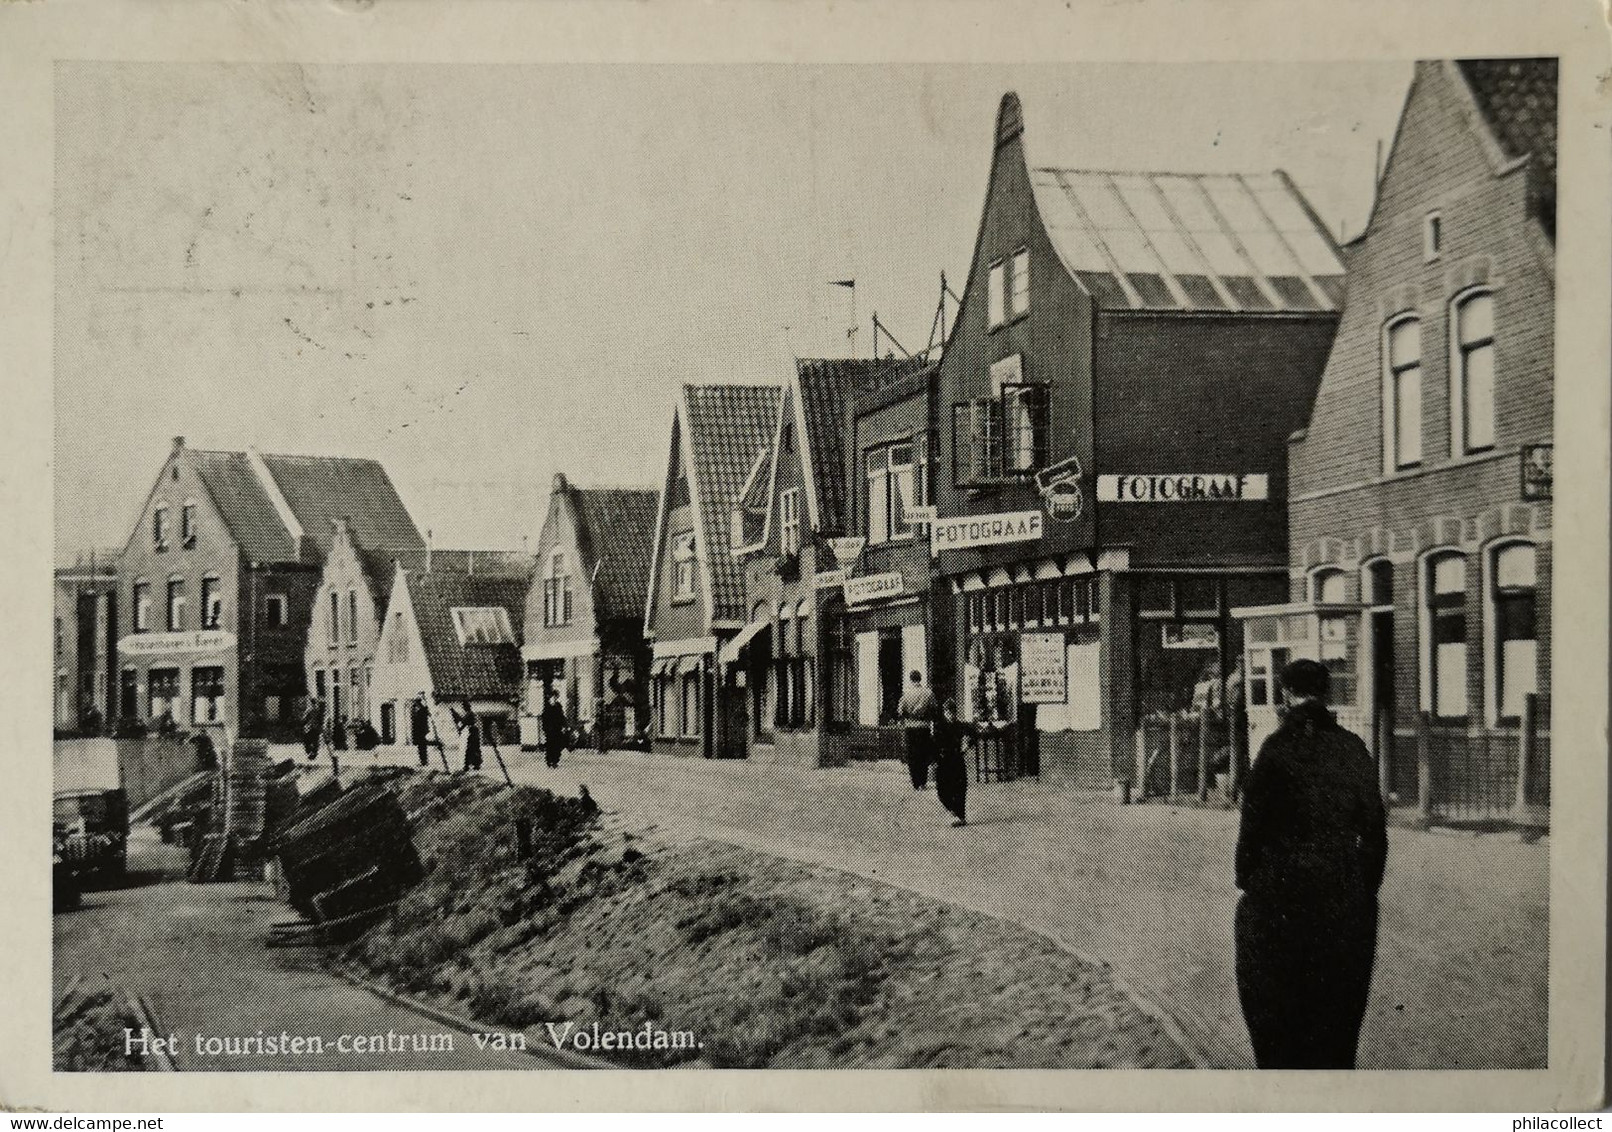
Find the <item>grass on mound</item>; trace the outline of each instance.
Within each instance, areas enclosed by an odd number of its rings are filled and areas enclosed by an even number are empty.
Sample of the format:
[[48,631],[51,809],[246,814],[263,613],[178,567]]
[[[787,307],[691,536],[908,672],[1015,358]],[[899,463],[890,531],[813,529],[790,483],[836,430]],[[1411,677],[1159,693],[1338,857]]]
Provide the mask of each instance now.
[[[655,843],[598,814],[589,803],[530,787],[508,788],[473,776],[422,775],[395,783],[428,875],[384,921],[351,947],[349,960],[400,989],[458,1004],[486,1025],[526,1030],[531,1042],[548,1042],[547,1022],[620,1031],[652,1025],[697,1036],[695,1048],[624,1051],[611,1055],[627,1065],[664,1066],[688,1062],[719,1067],[883,1067],[960,1066],[1182,1067],[1189,1061],[1105,974],[1027,930],[887,886],[725,845]],[[532,828],[530,856],[520,857],[515,830],[520,820]]]

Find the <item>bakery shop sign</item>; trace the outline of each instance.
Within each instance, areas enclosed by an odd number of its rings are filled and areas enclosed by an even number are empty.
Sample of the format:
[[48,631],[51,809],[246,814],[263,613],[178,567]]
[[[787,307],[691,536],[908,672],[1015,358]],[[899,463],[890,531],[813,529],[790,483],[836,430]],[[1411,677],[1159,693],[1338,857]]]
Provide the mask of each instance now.
[[1099,475],[1097,481],[1097,498],[1099,502],[1124,503],[1180,503],[1234,501],[1266,501],[1269,497],[1268,475],[1261,473],[1183,473],[1140,475],[1114,474]]

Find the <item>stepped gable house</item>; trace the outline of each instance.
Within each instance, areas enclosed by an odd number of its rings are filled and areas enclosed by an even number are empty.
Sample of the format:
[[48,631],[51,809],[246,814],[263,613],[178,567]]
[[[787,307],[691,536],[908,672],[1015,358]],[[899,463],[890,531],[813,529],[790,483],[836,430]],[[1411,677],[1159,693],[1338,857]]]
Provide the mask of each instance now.
[[[732,551],[743,561],[748,623],[720,649],[723,698],[733,701],[722,717],[734,721],[735,738],[751,756],[803,765],[838,765],[850,757],[851,725],[855,719],[855,661],[848,648],[850,630],[844,585],[824,578],[839,569],[855,575],[857,563],[838,560],[828,540],[855,533],[862,525],[854,521],[846,472],[846,439],[852,392],[880,377],[915,371],[919,363],[861,359],[793,359],[767,447],[758,453],[728,524]],[[900,482],[907,491],[897,512],[903,514],[913,482],[910,474]]]
[[497,551],[431,551],[423,569],[397,565],[376,648],[375,678],[369,709],[384,742],[409,743],[409,704],[423,693],[437,734],[448,746],[459,746],[450,710],[468,699],[479,718],[484,741],[506,744],[518,743],[522,669],[520,648],[527,593],[531,585],[532,559],[526,554]]
[[1286,437],[1305,422],[1338,320],[1344,272],[1338,249],[1292,182],[1281,172],[1209,174],[1104,172],[1038,165],[1028,157],[1020,99],[1009,92],[998,110],[988,187],[967,285],[938,373],[943,469],[934,486],[939,518],[929,533],[938,568],[952,587],[955,663],[948,679],[966,713],[1001,735],[1022,770],[1092,787],[1135,776],[1136,731],[1145,718],[1188,708],[1197,687],[1236,659],[1240,646],[1230,608],[1283,599],[1287,589]]
[[[732,758],[744,754],[745,719],[719,719],[715,707],[717,651],[748,622],[742,564],[731,554],[730,515],[760,461],[766,460],[776,428],[780,386],[731,383],[688,384],[682,386],[673,417],[666,474],[659,506],[644,617],[645,634],[651,645],[654,749],[661,752]],[[737,712],[738,697],[727,698],[728,706]]]
[[119,717],[151,725],[168,716],[178,725],[221,722],[232,734],[287,739],[295,737],[305,694],[304,658],[315,593],[341,517],[364,545],[378,550],[419,545],[419,534],[383,467],[374,460],[191,449],[176,437],[121,556],[118,610]]
[[[1291,598],[1304,617],[1260,619],[1259,679],[1285,655],[1320,651],[1334,668],[1354,725],[1378,749],[1386,790],[1403,803],[1421,803],[1447,818],[1487,818],[1515,810],[1541,817],[1548,800],[1554,271],[1557,62],[1551,58],[1418,62],[1367,228],[1348,248],[1348,303],[1306,429],[1291,443]],[[1417,724],[1425,731],[1426,782],[1418,779]],[[1533,756],[1518,790],[1524,722]]]
[[525,604],[523,656],[527,682],[522,729],[522,744],[535,749],[542,735],[537,717],[550,692],[558,691],[568,720],[585,725],[608,748],[649,728],[649,648],[644,636],[644,601],[648,588],[659,498],[653,488],[581,487],[556,473],[538,543],[535,570]]

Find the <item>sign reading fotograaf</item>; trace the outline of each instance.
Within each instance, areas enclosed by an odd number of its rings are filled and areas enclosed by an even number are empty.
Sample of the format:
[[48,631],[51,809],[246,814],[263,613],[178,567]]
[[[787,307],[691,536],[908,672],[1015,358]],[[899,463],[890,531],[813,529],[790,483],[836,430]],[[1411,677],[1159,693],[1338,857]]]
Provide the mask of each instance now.
[[1185,473],[1181,474],[1104,474],[1098,476],[1097,493],[1098,502],[1157,503],[1232,501],[1266,501],[1269,497],[1268,475],[1261,473]]
[[932,555],[947,550],[955,550],[987,545],[1038,540],[1043,535],[1044,514],[1040,511],[1015,512],[936,519],[930,526]]
[[882,573],[846,579],[844,583],[844,599],[849,604],[861,603],[900,595],[905,592],[903,575],[898,572]]
[[129,634],[118,640],[118,652],[128,656],[143,656],[222,652],[233,648],[236,642],[235,634],[222,630],[197,630],[189,631]]

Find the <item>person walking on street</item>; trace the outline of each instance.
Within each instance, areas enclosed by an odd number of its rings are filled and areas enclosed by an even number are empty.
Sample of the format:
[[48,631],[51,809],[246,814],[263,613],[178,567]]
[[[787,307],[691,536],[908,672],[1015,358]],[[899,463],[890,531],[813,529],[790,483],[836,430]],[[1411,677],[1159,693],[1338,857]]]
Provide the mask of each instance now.
[[924,685],[922,674],[916,670],[910,673],[910,686],[899,702],[898,713],[904,729],[906,759],[912,784],[916,791],[927,787],[928,767],[933,760],[934,725],[939,716],[938,704],[932,691]]
[[310,760],[317,758],[323,737],[325,704],[319,699],[314,699],[309,703],[302,720],[302,731],[304,750]]
[[1282,670],[1281,681],[1288,706],[1280,727],[1262,746],[1245,784],[1234,876],[1242,894],[1236,912],[1236,970],[1240,1001],[1259,1069],[1353,1069],[1371,983],[1378,924],[1378,894],[1387,861],[1386,817],[1374,762],[1359,738],[1339,725],[1327,705],[1331,677],[1324,664],[1298,659]]
[[463,766],[464,771],[479,771],[481,767],[481,739],[478,719],[467,697],[461,701],[461,712],[450,709],[456,728],[464,735],[463,752],[464,761]]
[[430,720],[429,711],[422,693],[411,702],[409,714],[411,740],[416,748],[420,767],[429,766],[428,749],[430,738]]
[[567,719],[561,706],[558,693],[550,691],[541,715],[541,724],[544,736],[544,752],[546,765],[551,768],[558,767],[565,743]]
[[954,815],[953,827],[966,826],[966,798],[968,783],[967,763],[964,751],[965,745],[971,738],[970,726],[957,718],[957,706],[955,700],[947,699],[943,705],[940,719],[935,724],[934,742],[935,750],[935,781],[938,798],[944,807]]

